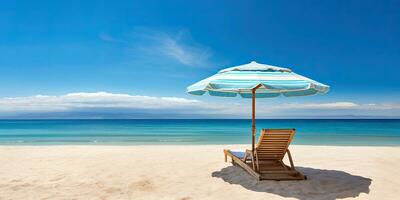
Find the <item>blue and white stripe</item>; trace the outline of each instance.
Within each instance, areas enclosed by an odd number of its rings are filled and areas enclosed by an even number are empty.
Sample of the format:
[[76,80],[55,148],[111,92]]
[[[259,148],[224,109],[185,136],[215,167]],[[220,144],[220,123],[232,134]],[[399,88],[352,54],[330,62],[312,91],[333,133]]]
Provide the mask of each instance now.
[[232,97],[239,95],[245,98],[251,98],[251,90],[259,85],[261,86],[256,90],[256,97],[261,98],[276,97],[282,94],[283,95],[288,97],[295,96],[302,96],[313,95],[319,93],[325,93],[329,91],[329,86],[323,84],[297,74],[286,68],[282,68],[269,65],[260,64],[253,61],[248,64],[229,68],[222,70],[218,73],[210,77],[200,81],[188,87],[187,92],[194,95],[202,95],[208,91],[209,94],[213,96]]

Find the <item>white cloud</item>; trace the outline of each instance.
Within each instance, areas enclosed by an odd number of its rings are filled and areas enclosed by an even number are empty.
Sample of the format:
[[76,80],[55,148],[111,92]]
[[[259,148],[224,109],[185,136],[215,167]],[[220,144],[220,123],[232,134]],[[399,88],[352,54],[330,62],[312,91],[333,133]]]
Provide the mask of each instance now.
[[[175,97],[159,97],[138,95],[107,93],[109,92],[95,92],[91,93],[83,92],[78,92],[58,96],[40,95],[24,97],[18,97],[0,98],[0,117],[5,118],[8,116],[26,116],[35,112],[39,117],[44,116],[52,116],[45,113],[78,113],[72,117],[80,118],[79,112],[89,113],[91,117],[96,117],[100,112],[105,119],[109,115],[113,117],[128,117],[132,114],[138,114],[134,117],[140,117],[143,112],[147,116],[168,117],[172,118],[183,114],[189,117],[194,116],[232,118],[245,118],[250,117],[251,106],[247,103],[239,103],[231,98],[223,103],[208,102],[185,98]],[[378,103],[360,104],[352,102],[331,102],[329,103],[302,103],[280,104],[265,104],[261,103],[257,104],[257,117],[264,117],[285,116],[287,117],[294,116],[357,115],[377,115],[382,116],[386,115],[395,116],[400,116],[400,103]]]
[[189,106],[193,107],[198,105],[202,102],[196,100],[174,97],[156,97],[135,95],[123,94],[116,94],[104,92],[89,93],[81,92],[79,93],[70,93],[65,95],[55,96],[40,95],[25,97],[4,98],[0,99],[0,111],[5,112],[16,112],[37,111],[41,112],[58,111],[65,111],[86,108],[128,108],[135,109],[133,108],[142,109],[168,109],[172,108],[177,109]]
[[372,103],[362,104],[351,102],[332,102],[328,103],[297,103],[277,104],[270,107],[271,109],[282,110],[294,109],[301,110],[381,110],[400,109],[400,103]]
[[313,103],[295,104],[284,104],[280,106],[277,106],[277,108],[284,109],[352,109],[357,108],[360,106],[358,104],[351,102],[333,102],[331,103]]
[[393,110],[400,109],[400,103],[384,103],[378,104],[374,103],[370,103],[368,104],[363,104],[359,106],[360,109],[371,110]]

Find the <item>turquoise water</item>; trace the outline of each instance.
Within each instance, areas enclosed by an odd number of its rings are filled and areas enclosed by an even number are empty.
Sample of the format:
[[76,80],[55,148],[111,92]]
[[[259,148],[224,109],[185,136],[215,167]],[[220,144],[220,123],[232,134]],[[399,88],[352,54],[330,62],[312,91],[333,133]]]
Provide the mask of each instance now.
[[[251,120],[153,120],[0,120],[0,145],[36,145],[81,144],[139,145],[146,144],[249,144]],[[258,131],[262,128],[296,128],[294,144],[311,145],[363,145],[386,146],[400,146],[400,120],[390,120],[386,119],[374,120],[334,120],[330,119],[316,120],[292,120],[288,119],[280,120],[257,120]]]

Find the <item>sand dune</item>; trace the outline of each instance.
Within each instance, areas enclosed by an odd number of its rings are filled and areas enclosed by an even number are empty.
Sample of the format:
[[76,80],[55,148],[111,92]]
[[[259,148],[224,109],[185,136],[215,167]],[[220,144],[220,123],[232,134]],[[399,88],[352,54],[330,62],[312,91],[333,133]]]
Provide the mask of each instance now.
[[[400,147],[335,147],[313,146],[291,146],[296,167],[300,171],[308,176],[308,181],[256,181],[245,172],[229,163],[224,163],[222,149],[228,145],[198,145],[200,146],[42,146],[32,146],[26,147],[6,146],[0,147],[0,199],[147,199],[178,199],[182,200],[199,199],[296,199],[304,200],[313,199],[333,200],[338,199],[399,199],[397,191],[400,186],[400,174],[398,170],[400,166]],[[238,149],[247,147],[242,145],[229,145],[232,148]]]

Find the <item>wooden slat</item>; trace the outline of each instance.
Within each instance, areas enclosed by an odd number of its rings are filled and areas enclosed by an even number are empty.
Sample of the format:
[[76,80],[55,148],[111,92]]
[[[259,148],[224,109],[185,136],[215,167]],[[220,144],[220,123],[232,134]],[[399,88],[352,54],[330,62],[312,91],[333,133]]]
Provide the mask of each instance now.
[[284,152],[284,149],[258,149],[255,151],[260,152],[271,152],[269,153],[278,152],[279,153]]
[[258,152],[257,150],[257,155],[267,155],[265,154],[272,155],[283,154],[283,152]]
[[260,156],[264,156],[271,155],[271,156],[275,155],[280,156],[284,154],[281,152],[275,152],[271,153],[267,152],[257,152],[257,155]]
[[270,145],[268,144],[271,143],[278,143],[284,145],[282,146],[286,146],[287,142],[287,140],[263,140],[264,143],[266,143],[265,147],[266,146]]
[[283,170],[277,171],[273,171],[267,170],[269,171],[260,171],[261,174],[287,174],[296,175],[300,173],[298,172],[293,170],[281,171]]
[[282,154],[286,152],[283,150],[257,150],[257,153],[260,154]]
[[280,143],[286,146],[287,144],[287,140],[269,140],[265,139],[267,140],[262,140],[262,142],[265,142],[261,145],[258,146],[269,146],[269,143]]
[[290,135],[286,135],[282,136],[278,135],[280,136],[276,135],[268,135],[270,136],[265,136],[265,138],[290,138]]
[[[286,145],[285,145],[281,143],[270,143],[269,142],[268,147],[281,148],[285,148],[286,150]],[[264,146],[261,146],[256,149],[263,147]]]
[[291,134],[289,133],[266,133],[268,137],[269,136],[284,136],[285,137],[289,136],[290,138]]
[[256,149],[257,150],[279,150],[277,149],[282,150],[286,150],[286,146],[284,145],[280,145],[280,146],[276,144],[276,145],[265,146],[261,146]]
[[306,179],[305,176],[301,175],[284,175],[280,174],[274,175],[266,174],[264,174],[260,176],[260,180],[278,180],[282,181],[291,180],[304,180]]
[[260,152],[273,153],[281,153],[286,152],[282,149],[258,149],[255,151],[262,153]]
[[266,168],[260,167],[262,169],[259,171],[263,171],[265,173],[267,171],[281,171],[287,169],[282,167],[282,166],[278,166],[274,167],[270,167]]
[[[285,150],[287,145],[286,143],[278,142],[271,142],[265,145],[261,145],[257,146],[257,149],[262,148],[277,148],[276,145],[278,144],[282,145],[278,148],[285,148]],[[270,144],[275,144],[275,146],[274,146]]]
[[264,155],[269,154],[274,155],[279,154],[283,154],[283,152],[269,152],[263,151],[265,152],[259,151],[261,152],[257,151],[257,155]]
[[281,142],[270,142],[269,141],[268,146],[277,146],[286,147],[286,144]]
[[279,155],[280,156],[284,154],[284,152],[280,151],[282,152],[257,152],[257,155],[261,156],[264,155]]
[[268,149],[262,148],[264,149],[258,149],[255,151],[260,152],[285,152],[285,149],[279,148],[272,148]]
[[284,138],[278,137],[280,138],[277,137],[275,138],[263,138],[262,141],[267,141],[272,140],[270,141],[281,140],[286,142],[290,139],[288,138]]
[[256,151],[260,150],[261,151],[267,151],[272,150],[270,151],[277,150],[285,150],[287,149],[281,146],[275,145],[276,146],[271,146],[267,148],[257,148]]
[[262,139],[263,141],[266,140],[283,140],[288,141],[289,138],[276,137],[274,138],[270,137],[267,137]]
[[265,160],[279,160],[282,158],[278,156],[272,156],[264,155],[266,156],[261,156],[259,157]]
[[262,160],[262,158],[268,157],[281,158],[283,157],[283,153],[281,154],[276,154],[264,153],[260,153],[256,155],[261,159],[258,160]]
[[282,157],[268,156],[263,156],[262,159],[276,160],[280,160],[281,158]]
[[266,136],[262,139],[273,138],[280,138],[285,139],[283,138],[287,139],[291,137],[289,136]]
[[268,157],[276,159],[280,159],[279,160],[283,158],[284,157],[283,154],[277,155],[279,154],[258,154],[259,160],[262,160],[267,158]]
[[275,145],[261,145],[256,148],[259,149],[266,148],[264,149],[271,148],[281,148],[286,149],[286,145],[277,146]]
[[257,152],[273,152],[278,151],[283,152],[287,149],[279,148],[269,149],[259,148],[261,149],[256,149]]

